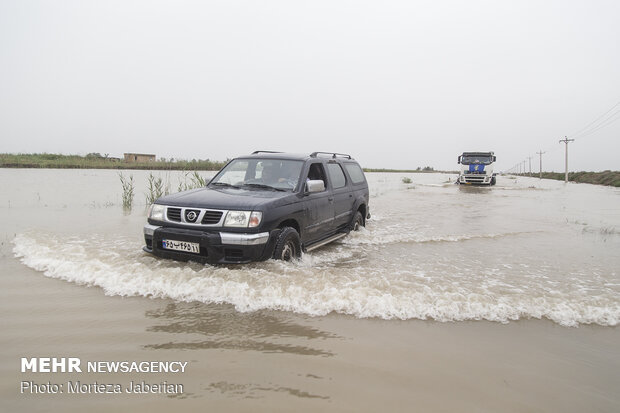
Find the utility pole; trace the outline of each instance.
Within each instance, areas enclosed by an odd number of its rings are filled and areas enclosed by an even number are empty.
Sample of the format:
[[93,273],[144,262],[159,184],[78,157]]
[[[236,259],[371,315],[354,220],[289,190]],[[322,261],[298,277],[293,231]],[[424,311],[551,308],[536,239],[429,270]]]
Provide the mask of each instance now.
[[559,143],[565,142],[565,183],[569,182],[568,181],[568,144],[569,142],[573,142],[576,139],[568,139],[565,135],[565,139],[563,140],[559,140]]
[[531,157],[532,159],[531,155],[529,158],[528,156],[529,164],[529,176],[531,176]]
[[523,163],[523,175],[525,175],[526,171],[526,160],[524,160]]
[[542,155],[546,152],[540,151],[536,153],[539,154],[540,158],[539,176],[539,179],[542,179]]

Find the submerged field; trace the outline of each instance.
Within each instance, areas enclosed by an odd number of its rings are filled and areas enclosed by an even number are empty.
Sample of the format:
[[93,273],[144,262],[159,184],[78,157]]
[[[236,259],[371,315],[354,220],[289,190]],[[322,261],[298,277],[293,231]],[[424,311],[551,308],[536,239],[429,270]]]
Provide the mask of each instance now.
[[[148,204],[146,171],[133,171],[135,181],[133,210],[114,216],[122,202],[117,171],[75,171],[3,170],[3,174],[16,190],[3,194],[10,206],[4,215],[20,222],[23,207],[34,200],[19,195],[20,188],[28,188],[36,198],[35,211],[28,212],[27,221],[32,224],[40,216],[47,220],[56,215],[54,222],[63,222],[67,210],[70,227],[79,222],[88,231],[58,236],[54,230],[19,231],[13,241],[16,253],[26,265],[59,279],[99,286],[112,294],[158,296],[182,300],[231,303],[239,310],[279,309],[316,316],[335,312],[361,317],[377,317],[387,319],[432,319],[441,321],[486,320],[502,322],[532,318],[547,318],[567,327],[582,324],[616,325],[620,320],[617,250],[612,247],[619,241],[620,220],[616,211],[617,194],[614,189],[595,186],[571,185],[532,178],[499,178],[496,187],[486,188],[453,185],[455,175],[369,173],[371,219],[366,230],[305,256],[303,261],[292,265],[270,262],[226,268],[203,266],[194,267],[156,259],[141,252],[141,225],[145,222],[144,209]],[[125,230],[113,230],[115,219],[131,219]],[[172,187],[179,172],[161,172]],[[582,210],[582,199],[590,199],[588,210]],[[579,251],[565,257],[565,251]],[[133,268],[129,277],[124,268]],[[98,216],[103,224],[91,220]],[[162,273],[167,281],[161,285]]]
[[[499,177],[496,187],[454,186],[455,175],[411,173],[368,173],[372,217],[366,229],[305,255],[297,262],[269,261],[246,265],[212,266],[158,259],[142,252],[148,171],[134,171],[136,199],[132,210],[123,210],[117,170],[80,170],[0,169],[3,190],[0,194],[0,311],[3,315],[0,362],[0,396],[8,412],[49,411],[50,402],[62,412],[148,409],[152,413],[179,411],[386,411],[502,411],[620,411],[618,344],[620,340],[620,214],[617,205],[619,189],[521,177]],[[80,357],[84,360],[188,361],[186,374],[20,374],[19,357],[40,355]],[[161,395],[32,395],[19,393],[19,380],[126,383],[130,380],[184,384],[185,392],[177,397]],[[185,176],[182,172],[153,172],[173,183]]]

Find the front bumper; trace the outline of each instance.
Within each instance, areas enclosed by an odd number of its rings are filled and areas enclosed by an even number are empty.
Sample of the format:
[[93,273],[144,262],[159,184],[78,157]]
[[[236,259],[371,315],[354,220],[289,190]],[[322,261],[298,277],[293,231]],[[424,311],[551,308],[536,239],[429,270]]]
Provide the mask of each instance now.
[[[197,261],[203,263],[219,264],[234,263],[244,263],[269,259],[273,254],[279,230],[259,233],[240,233],[213,231],[166,227],[147,224],[144,228],[145,246],[143,250],[163,258],[185,261]],[[196,243],[200,245],[200,253],[195,253],[165,249],[161,240],[166,239]]]
[[462,184],[485,185],[491,185],[492,176],[484,174],[460,174],[458,183]]

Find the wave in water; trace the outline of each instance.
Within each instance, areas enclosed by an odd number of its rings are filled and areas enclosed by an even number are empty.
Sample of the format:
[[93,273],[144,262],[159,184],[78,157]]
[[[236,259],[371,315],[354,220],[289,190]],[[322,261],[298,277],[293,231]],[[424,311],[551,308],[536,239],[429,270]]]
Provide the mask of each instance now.
[[[300,262],[288,263],[272,261],[241,266],[205,266],[194,263],[180,263],[168,260],[161,260],[140,251],[141,245],[134,239],[93,235],[86,239],[75,237],[61,240],[53,234],[20,234],[14,240],[14,253],[26,265],[50,277],[86,285],[99,286],[109,295],[158,297],[209,303],[230,303],[243,312],[265,309],[275,309],[320,316],[335,312],[361,317],[376,317],[386,319],[431,319],[440,321],[487,320],[502,322],[524,318],[547,318],[565,326],[584,324],[617,325],[620,320],[620,295],[614,286],[602,286],[594,292],[591,285],[559,285],[554,289],[540,283],[539,277],[529,277],[520,284],[493,277],[493,273],[483,274],[477,279],[435,273],[408,267],[396,271],[370,265],[353,245],[336,245],[305,256]],[[355,244],[355,236],[349,242]]]

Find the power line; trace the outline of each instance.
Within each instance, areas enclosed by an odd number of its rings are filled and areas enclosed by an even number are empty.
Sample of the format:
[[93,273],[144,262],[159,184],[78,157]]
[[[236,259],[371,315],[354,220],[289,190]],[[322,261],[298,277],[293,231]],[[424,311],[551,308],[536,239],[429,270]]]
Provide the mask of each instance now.
[[620,110],[618,110],[604,121],[598,125],[594,128],[579,135],[575,136],[577,138],[581,138],[580,139],[593,134],[594,133],[603,128],[610,125],[618,120],[620,120]]
[[[581,139],[596,133],[600,130],[603,129],[620,120],[620,100],[610,108],[585,126],[573,133],[565,137],[565,139],[559,141],[565,143],[565,181],[567,181],[568,169],[568,143],[576,140],[574,139]],[[544,151],[537,152],[540,157],[540,168],[539,177],[541,177],[542,169],[542,154],[546,153],[553,152],[559,148],[554,145],[549,147]],[[525,161],[523,161],[518,163],[506,171],[516,171],[525,173]],[[571,135],[571,139],[567,138]],[[530,168],[530,175],[531,173],[531,166]],[[528,156],[527,159],[531,160]]]
[[[620,106],[620,100],[608,110],[594,120],[578,131],[570,135],[573,138],[582,137],[586,136],[603,127],[611,123],[605,123],[620,113],[620,108],[614,112],[614,109]],[[608,114],[613,111],[610,115]]]

